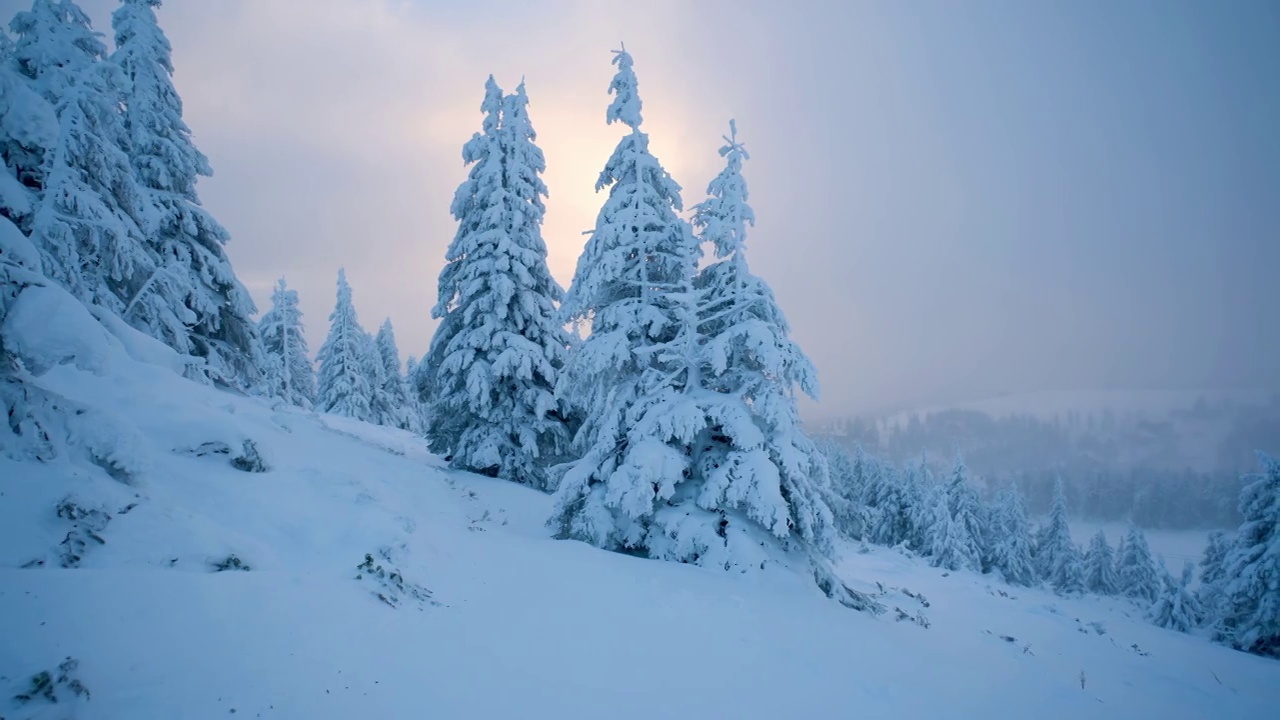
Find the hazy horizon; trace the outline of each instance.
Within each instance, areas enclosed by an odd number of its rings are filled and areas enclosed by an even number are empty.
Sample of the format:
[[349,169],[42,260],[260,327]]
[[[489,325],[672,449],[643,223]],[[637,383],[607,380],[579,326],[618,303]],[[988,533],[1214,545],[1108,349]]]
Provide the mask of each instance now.
[[[227,252],[262,310],[281,274],[300,292],[313,352],[325,336],[337,269],[345,266],[366,329],[392,317],[403,354],[422,355],[430,339],[436,275],[455,227],[447,212],[455,186],[466,176],[459,149],[479,126],[483,82],[490,73],[509,91],[525,77],[551,191],[545,232],[553,274],[565,285],[604,196],[593,193],[593,181],[623,130],[604,124],[611,51],[623,40],[635,58],[647,130],[657,156],[683,188],[686,207],[698,202],[721,161],[715,152],[732,117],[753,156],[745,169],[759,223],[749,238],[751,266],[773,286],[800,343],[819,368],[824,397],[813,415],[948,403],[1047,390],[1280,388],[1280,336],[1274,278],[1280,252],[1280,5],[1259,1],[1224,4],[977,3],[655,3],[642,9],[616,2],[430,3],[401,0],[226,0],[215,3],[168,0],[158,13],[170,38],[187,120],[216,173],[199,186],[205,204],[233,234]],[[106,36],[114,0],[82,1]],[[5,0],[7,15],[29,3]]]

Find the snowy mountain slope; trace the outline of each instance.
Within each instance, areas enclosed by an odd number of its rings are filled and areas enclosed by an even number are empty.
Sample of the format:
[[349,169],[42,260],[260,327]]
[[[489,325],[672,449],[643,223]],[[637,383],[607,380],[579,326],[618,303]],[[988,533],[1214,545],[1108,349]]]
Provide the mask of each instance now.
[[[1039,591],[1015,590],[982,577],[939,571],[885,549],[863,554],[846,547],[840,570],[851,585],[879,595],[890,611],[879,618],[850,611],[823,597],[808,580],[781,569],[743,576],[613,554],[547,536],[550,497],[505,481],[449,472],[410,434],[244,398],[185,381],[166,369],[130,361],[117,347],[104,377],[62,366],[36,381],[90,412],[102,440],[128,439],[115,459],[116,475],[132,474],[132,486],[69,454],[47,465],[0,459],[0,715],[6,718],[295,718],[524,717],[535,718],[770,717],[1217,718],[1266,716],[1280,701],[1280,662],[1238,653],[1204,640],[1155,628],[1131,604],[1095,598],[1068,601]],[[79,661],[72,674],[92,693],[86,699],[57,684],[58,705],[9,701],[41,670],[55,670],[67,656]],[[251,441],[270,470],[249,473],[255,462],[244,441]],[[251,569],[212,572],[233,556]],[[899,589],[925,594],[929,607]]]

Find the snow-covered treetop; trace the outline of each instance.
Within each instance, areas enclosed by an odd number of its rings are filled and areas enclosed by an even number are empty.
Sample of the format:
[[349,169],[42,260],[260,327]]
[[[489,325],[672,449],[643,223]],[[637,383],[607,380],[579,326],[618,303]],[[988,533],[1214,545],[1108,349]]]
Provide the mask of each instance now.
[[612,62],[618,69],[609,87],[609,93],[615,97],[607,109],[606,117],[607,123],[611,124],[616,121],[620,121],[628,125],[634,131],[638,129],[642,121],[641,109],[642,103],[638,93],[638,83],[633,68],[633,60],[623,44],[622,49],[614,51],[614,58]]
[[723,137],[726,143],[718,152],[727,159],[726,165],[708,186],[708,199],[694,207],[694,224],[701,229],[702,238],[713,243],[717,257],[722,258],[733,255],[744,246],[747,226],[755,223],[754,212],[748,204],[748,187],[742,172],[742,162],[750,158],[745,146],[736,140],[736,121],[730,119],[730,134]]
[[15,56],[22,72],[37,82],[39,91],[48,98],[56,97],[65,86],[74,82],[77,74],[96,61],[103,59],[107,53],[107,46],[101,41],[102,34],[91,30],[89,17],[71,0],[34,0],[31,10],[16,13],[9,27],[17,37]]
[[147,186],[155,190],[173,192],[194,199],[196,176],[212,176],[212,170],[205,155],[198,150],[191,139],[191,131],[182,118],[183,103],[172,82],[171,45],[159,25],[153,8],[160,6],[160,0],[125,0],[112,16],[116,48],[111,60],[125,73],[131,84],[125,113],[130,136],[135,146],[134,163]]

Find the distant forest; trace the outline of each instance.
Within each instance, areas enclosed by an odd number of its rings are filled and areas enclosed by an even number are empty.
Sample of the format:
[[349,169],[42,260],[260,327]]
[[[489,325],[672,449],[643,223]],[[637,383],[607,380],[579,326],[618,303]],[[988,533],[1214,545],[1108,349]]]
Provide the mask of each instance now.
[[1069,412],[1047,419],[1025,414],[998,416],[975,410],[956,409],[879,418],[848,418],[820,426],[821,433],[851,449],[858,447],[877,457],[898,464],[925,455],[936,472],[949,468],[957,452],[961,453],[988,499],[1010,483],[1017,483],[1031,513],[1044,514],[1049,510],[1055,478],[1062,477],[1072,516],[1097,521],[1133,521],[1142,527],[1171,529],[1234,527],[1241,521],[1237,507],[1241,475],[1255,471],[1258,451],[1280,452],[1280,394],[1262,404],[1201,400],[1189,408],[1163,413]]

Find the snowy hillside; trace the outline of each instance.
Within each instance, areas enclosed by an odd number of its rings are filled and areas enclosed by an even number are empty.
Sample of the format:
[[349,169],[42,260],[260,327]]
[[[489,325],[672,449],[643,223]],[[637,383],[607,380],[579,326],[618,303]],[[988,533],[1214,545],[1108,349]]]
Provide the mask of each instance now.
[[[851,611],[824,597],[808,580],[783,569],[741,577],[693,566],[637,559],[550,537],[543,523],[552,510],[549,496],[509,482],[448,471],[409,433],[231,395],[181,379],[166,369],[131,361],[115,344],[103,377],[62,366],[37,382],[81,406],[99,432],[130,438],[132,453],[114,457],[115,475],[72,453],[51,464],[0,460],[0,638],[0,686],[4,718],[168,718],[527,717],[531,718],[776,717],[1206,718],[1265,717],[1280,701],[1280,663],[1149,625],[1138,608],[1118,599],[1061,599],[1042,591],[1016,590],[975,574],[947,573],[881,548],[865,555],[845,546],[840,572],[851,585],[878,595],[889,611],[879,617]],[[54,677],[68,656],[79,662],[54,690],[60,703],[10,701],[42,670]],[[259,450],[265,473],[245,458],[246,440]],[[75,679],[89,691],[81,698],[68,688]]]

